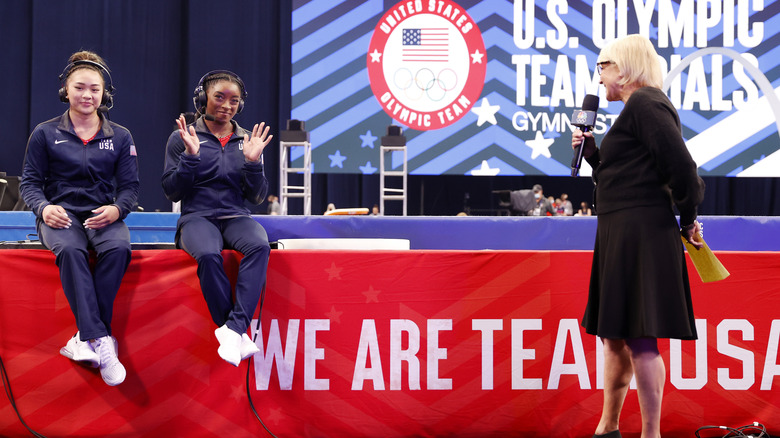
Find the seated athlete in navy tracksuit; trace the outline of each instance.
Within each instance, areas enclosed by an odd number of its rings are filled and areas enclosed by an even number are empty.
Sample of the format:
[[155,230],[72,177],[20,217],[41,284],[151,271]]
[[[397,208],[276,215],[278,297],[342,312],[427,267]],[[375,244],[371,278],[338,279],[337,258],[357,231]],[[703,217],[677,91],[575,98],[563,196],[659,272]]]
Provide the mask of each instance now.
[[[110,120],[97,109],[102,106],[110,108],[113,102],[113,89],[108,71],[102,58],[91,52],[82,51],[73,54],[61,76],[60,99],[71,106],[63,115],[39,124],[32,133],[28,141],[20,189],[23,199],[36,215],[36,223],[41,242],[55,254],[64,292],[75,317],[78,331],[59,352],[75,361],[85,361],[99,367],[103,380],[112,387],[124,381],[127,372],[117,357],[117,343],[111,332],[113,304],[131,257],[129,229],[123,220],[136,204],[139,182],[136,150],[130,131]],[[94,271],[90,269],[88,249],[93,249],[97,255]]]
[[[262,152],[272,138],[263,122],[250,132],[240,127],[232,118],[243,109],[246,92],[243,81],[234,73],[220,69],[203,75],[195,91],[194,104],[201,117],[188,127],[183,115],[177,120],[178,128],[168,139],[162,186],[168,200],[181,202],[181,216],[177,224],[176,244],[196,259],[201,288],[212,318],[218,327],[214,332],[220,344],[218,355],[235,366],[260,350],[246,333],[259,300],[265,281],[270,248],[265,230],[251,216],[243,201],[260,204],[267,193],[268,184],[263,171]],[[234,249],[244,254],[239,267],[234,303],[230,281],[225,273],[221,253],[222,249]]]

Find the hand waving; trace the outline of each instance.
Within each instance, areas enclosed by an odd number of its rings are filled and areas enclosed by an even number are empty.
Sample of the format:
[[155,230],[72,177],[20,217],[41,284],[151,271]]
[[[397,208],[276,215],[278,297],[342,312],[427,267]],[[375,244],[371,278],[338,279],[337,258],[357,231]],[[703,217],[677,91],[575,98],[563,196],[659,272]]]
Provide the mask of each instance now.
[[270,127],[266,126],[264,122],[259,124],[255,124],[251,136],[244,134],[244,146],[243,150],[245,158],[249,161],[255,162],[259,160],[264,149],[270,142],[273,137],[268,135]]
[[193,126],[190,126],[188,132],[186,120],[183,114],[176,121],[179,129],[179,133],[185,145],[186,149],[186,153],[189,155],[197,155],[199,152],[199,148],[200,146],[198,137]]

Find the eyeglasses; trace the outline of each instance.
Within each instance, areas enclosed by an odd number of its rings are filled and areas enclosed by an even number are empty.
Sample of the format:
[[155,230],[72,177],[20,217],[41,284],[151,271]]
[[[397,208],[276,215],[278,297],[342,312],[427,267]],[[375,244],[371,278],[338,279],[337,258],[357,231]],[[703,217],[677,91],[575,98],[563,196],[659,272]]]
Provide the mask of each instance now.
[[596,65],[596,69],[599,75],[602,73],[604,66],[611,64],[615,64],[614,63],[613,61],[603,61],[601,62],[597,62]]

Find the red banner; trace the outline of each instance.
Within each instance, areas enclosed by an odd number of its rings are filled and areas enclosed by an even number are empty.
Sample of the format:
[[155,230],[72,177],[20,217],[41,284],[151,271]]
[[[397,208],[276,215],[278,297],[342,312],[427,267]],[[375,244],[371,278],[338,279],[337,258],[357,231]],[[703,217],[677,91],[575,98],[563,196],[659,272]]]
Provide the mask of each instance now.
[[[252,362],[249,391],[261,418],[276,436],[521,436],[556,437],[590,436],[599,420],[602,394],[600,343],[578,327],[586,299],[591,253],[587,251],[285,251],[273,251],[258,343],[262,350]],[[30,427],[47,436],[239,436],[265,434],[248,406],[245,383],[247,363],[236,369],[217,357],[213,326],[200,293],[194,261],[181,251],[136,251],[116,303],[113,327],[129,377],[119,387],[107,387],[95,369],[80,366],[59,355],[58,350],[76,330],[51,253],[41,250],[0,250],[0,350],[20,413]],[[776,253],[718,253],[732,275],[722,282],[702,284],[694,272],[691,279],[700,340],[695,342],[660,341],[667,370],[662,426],[665,436],[690,436],[702,424],[738,426],[758,421],[780,430],[778,406],[780,322],[774,319],[780,292],[780,256]],[[0,436],[27,434],[6,398],[0,399]],[[624,432],[638,434],[641,425],[635,390],[629,392],[621,422]],[[225,252],[227,268],[234,274],[239,260],[232,252]]]

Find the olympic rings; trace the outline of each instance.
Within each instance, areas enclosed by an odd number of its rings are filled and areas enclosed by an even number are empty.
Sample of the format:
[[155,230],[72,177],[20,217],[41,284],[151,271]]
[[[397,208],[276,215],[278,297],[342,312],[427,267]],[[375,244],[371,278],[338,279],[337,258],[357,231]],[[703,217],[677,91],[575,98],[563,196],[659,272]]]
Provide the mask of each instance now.
[[393,83],[398,89],[403,91],[405,96],[413,101],[420,100],[423,96],[427,96],[428,100],[435,102],[443,100],[449,92],[455,89],[458,84],[458,77],[456,72],[450,68],[446,68],[435,74],[430,68],[422,68],[413,74],[408,68],[398,68],[393,75]]

